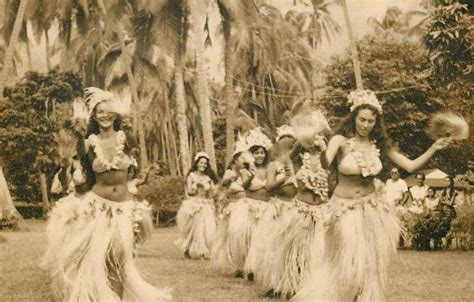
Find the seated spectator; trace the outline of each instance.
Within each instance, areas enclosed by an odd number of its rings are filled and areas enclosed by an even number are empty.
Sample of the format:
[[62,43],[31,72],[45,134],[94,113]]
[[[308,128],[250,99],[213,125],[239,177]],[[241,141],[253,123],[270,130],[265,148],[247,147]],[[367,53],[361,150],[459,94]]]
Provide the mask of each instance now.
[[427,195],[428,187],[428,186],[424,184],[425,178],[425,176],[423,172],[417,172],[416,175],[417,185],[412,186],[409,190],[413,200],[413,206],[419,207],[423,207],[424,201]]
[[406,182],[400,178],[400,174],[397,168],[393,168],[390,173],[391,179],[387,180],[386,185],[386,197],[388,202],[395,206],[400,206],[398,205],[404,206],[407,202],[409,198],[408,189]]
[[439,199],[436,195],[435,189],[431,187],[429,187],[427,191],[427,194],[424,200],[424,206],[429,210],[433,210],[437,207],[439,203]]
[[442,192],[440,198],[440,203],[444,205],[453,206],[457,205],[456,204],[456,199],[458,194],[455,189],[454,184],[454,179],[449,176],[445,178],[446,186],[446,187]]

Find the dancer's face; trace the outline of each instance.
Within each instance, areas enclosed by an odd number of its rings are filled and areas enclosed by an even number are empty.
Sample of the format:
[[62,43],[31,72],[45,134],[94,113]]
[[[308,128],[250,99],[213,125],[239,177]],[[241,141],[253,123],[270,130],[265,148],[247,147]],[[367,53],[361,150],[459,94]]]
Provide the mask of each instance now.
[[115,114],[109,111],[107,104],[103,102],[97,105],[95,118],[98,123],[100,128],[103,129],[108,129],[113,126],[113,123],[115,119]]
[[205,172],[207,168],[208,164],[207,161],[207,159],[203,157],[198,160],[197,167],[199,172]]
[[261,147],[259,148],[253,152],[253,156],[255,161],[255,165],[259,166],[262,165],[263,165],[266,156],[264,148]]
[[357,135],[361,137],[368,137],[375,125],[377,116],[376,115],[372,110],[368,109],[361,109],[358,113],[355,120],[356,128]]

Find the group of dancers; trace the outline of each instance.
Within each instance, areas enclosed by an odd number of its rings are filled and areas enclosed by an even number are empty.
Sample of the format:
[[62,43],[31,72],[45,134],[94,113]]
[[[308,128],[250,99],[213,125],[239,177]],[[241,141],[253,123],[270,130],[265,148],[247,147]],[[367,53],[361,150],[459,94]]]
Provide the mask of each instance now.
[[[384,301],[384,281],[390,259],[395,254],[401,232],[394,207],[385,200],[383,183],[376,178],[382,169],[381,155],[385,155],[398,166],[410,172],[420,169],[438,150],[448,147],[450,138],[439,138],[426,152],[412,161],[393,148],[384,131],[382,107],[372,91],[360,90],[349,93],[350,114],[336,130],[331,130],[323,114],[313,110],[301,110],[291,119],[290,124],[279,127],[274,144],[259,127],[239,135],[231,161],[220,181],[212,170],[206,153],[200,152],[195,155],[191,170],[186,177],[186,197],[178,211],[177,220],[180,238],[175,242],[185,257],[209,259],[216,269],[226,274],[260,283],[266,290],[266,296],[290,298],[296,301]],[[150,209],[147,203],[134,198],[127,188],[127,169],[137,164],[131,157],[134,146],[120,127],[121,119],[112,94],[96,89],[88,89],[86,93],[90,117],[88,131],[78,150],[84,177],[77,185],[86,183],[90,190],[83,194],[71,194],[61,200],[52,211],[48,227],[48,248],[43,262],[52,272],[56,297],[69,301],[166,301],[171,299],[170,292],[153,287],[141,278],[135,266],[135,243],[146,240],[151,230]],[[329,174],[336,175],[335,181]]]

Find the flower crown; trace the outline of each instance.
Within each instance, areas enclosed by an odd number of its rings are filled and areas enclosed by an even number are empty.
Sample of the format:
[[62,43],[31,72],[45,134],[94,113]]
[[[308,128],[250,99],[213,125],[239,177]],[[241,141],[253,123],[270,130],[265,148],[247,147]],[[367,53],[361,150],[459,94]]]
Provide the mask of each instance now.
[[94,87],[89,87],[85,89],[85,101],[88,108],[89,116],[91,115],[95,107],[100,103],[106,101],[111,101],[114,97],[114,95],[110,92]]
[[73,114],[72,119],[75,120],[86,120],[86,122],[89,118],[89,115],[88,110],[82,98],[75,98],[73,102]]
[[247,144],[248,148],[249,149],[254,146],[260,146],[268,150],[271,148],[272,144],[271,140],[263,133],[261,128],[259,127],[258,127],[251,130],[244,136]]
[[277,128],[277,134],[276,141],[279,141],[282,137],[287,136],[295,137],[294,132],[291,126],[285,125],[280,126],[282,127]]
[[356,90],[349,93],[348,97],[348,101],[350,105],[351,103],[350,111],[352,112],[358,107],[362,105],[367,104],[372,106],[376,108],[379,114],[383,113],[381,104],[379,102],[374,92],[370,90]]
[[201,152],[203,151],[199,152],[194,156],[194,160],[192,161],[196,162],[198,159],[203,157],[207,159],[207,160],[211,160],[210,159],[207,153],[205,152]]
[[262,147],[267,150],[271,149],[272,144],[271,140],[263,133],[261,128],[257,127],[242,135],[239,132],[238,138],[235,145],[234,155],[240,152],[249,151],[250,148],[254,146],[258,146]]

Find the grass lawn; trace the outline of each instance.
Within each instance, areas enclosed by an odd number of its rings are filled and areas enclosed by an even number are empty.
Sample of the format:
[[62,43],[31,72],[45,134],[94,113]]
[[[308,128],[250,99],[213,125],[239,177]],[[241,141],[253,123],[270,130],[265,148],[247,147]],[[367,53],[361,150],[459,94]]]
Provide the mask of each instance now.
[[[175,301],[262,301],[262,289],[243,280],[222,276],[212,270],[208,261],[194,260],[187,260],[178,252],[173,243],[177,236],[176,228],[162,228],[156,229],[151,241],[140,250],[138,265],[145,278],[155,285],[172,288]],[[474,301],[474,252],[423,252],[401,251],[397,260],[393,263],[388,284],[387,301]],[[14,301],[50,301],[49,276],[37,266],[45,248],[44,221],[29,220],[22,224],[30,230],[17,232],[1,231],[0,235],[5,241],[0,241],[0,298],[1,302]]]

